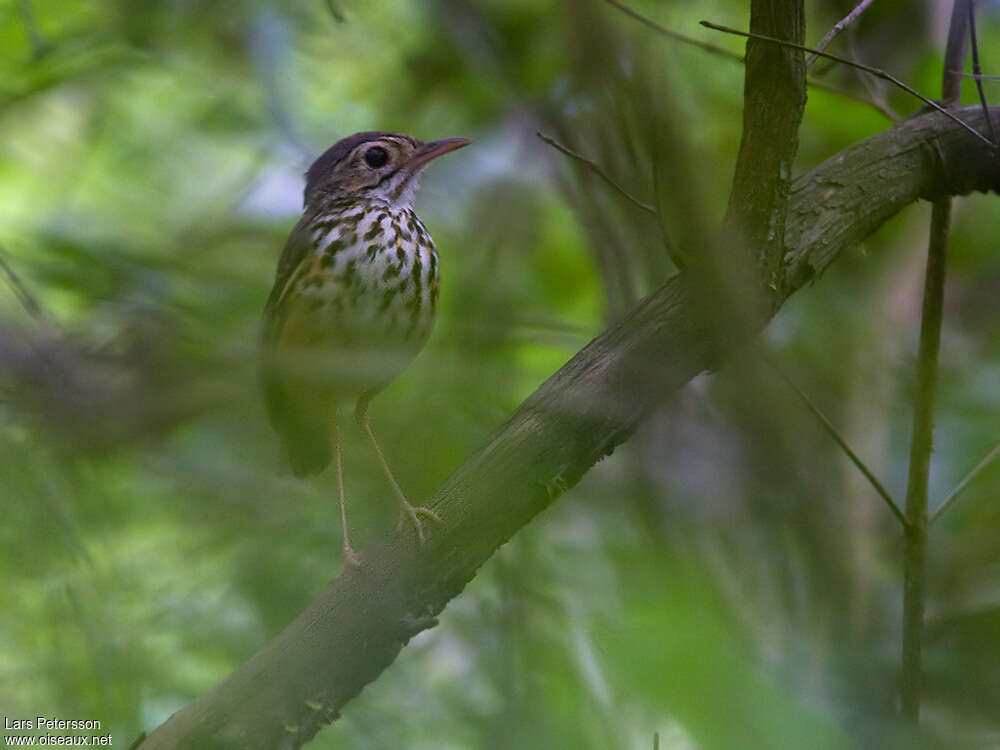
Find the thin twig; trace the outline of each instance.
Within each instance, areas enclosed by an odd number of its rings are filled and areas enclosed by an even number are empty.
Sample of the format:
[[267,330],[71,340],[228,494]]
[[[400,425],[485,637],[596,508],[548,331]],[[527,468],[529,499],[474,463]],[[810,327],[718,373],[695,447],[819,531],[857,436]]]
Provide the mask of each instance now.
[[617,0],[604,0],[609,4],[617,8],[627,15],[661,34],[676,41],[695,46],[711,53],[739,62],[743,63],[743,56],[719,46],[676,32],[665,27],[648,17],[636,11]]
[[536,135],[543,141],[565,154],[585,164],[596,174],[610,186],[638,207],[654,216],[658,215],[654,207],[641,201],[632,195],[620,185],[597,163],[563,145],[554,139],[536,130]]
[[18,7],[32,44],[33,56],[35,60],[42,58],[51,48],[49,44],[44,38],[41,33],[36,19],[33,7],[30,0],[18,0]]
[[[822,52],[832,41],[837,36],[848,26],[864,13],[873,0],[862,0],[851,12],[832,27],[822,39],[817,47],[817,52]],[[819,57],[819,54],[814,53],[806,62],[807,69],[811,67]]]
[[986,75],[979,73],[968,73],[957,71],[950,71],[953,73],[960,75],[964,78],[968,78],[976,80],[995,81],[1000,81],[1000,75]]
[[968,3],[969,26],[972,58],[973,62],[973,72],[976,76],[975,81],[991,140],[996,142],[997,138],[983,88],[976,30],[974,2]]
[[883,500],[900,523],[906,526],[906,519],[899,507],[885,488],[860,457],[856,454],[836,427],[802,390],[773,362],[767,358],[763,359],[799,397],[820,421],[828,433],[870,483],[877,493]]
[[[906,523],[903,542],[903,598],[900,691],[900,707],[903,717],[915,725],[919,722],[923,688],[923,655],[927,575],[926,571],[929,494],[929,476],[933,447],[933,421],[938,374],[945,277],[951,214],[951,197],[938,197],[933,202],[924,282],[916,377],[917,382],[913,405],[913,423],[910,441],[907,487],[905,501]],[[972,0],[954,0],[943,66],[941,101],[946,107],[953,107],[961,102],[961,78],[949,71],[963,69],[967,48],[967,18],[965,6]]]
[[662,160],[658,152],[658,139],[653,140],[653,155],[651,161],[651,166],[653,186],[653,192],[656,200],[657,220],[660,230],[662,243],[667,254],[678,270],[684,271],[691,260],[673,244],[666,226],[666,220],[662,211],[663,197],[659,172]]
[[891,83],[919,99],[927,105],[949,118],[990,146],[994,145],[990,140],[956,116],[903,82],[883,70],[812,48],[765,35],[742,31],[703,20],[699,24],[713,30],[768,42],[819,55],[867,72]]
[[2,247],[0,247],[0,268],[4,273],[12,290],[28,313],[38,320],[42,320],[46,317],[39,303],[26,287],[5,258],[6,253]]
[[346,19],[342,11],[337,6],[333,0],[327,0],[326,4],[329,11],[332,16],[337,23],[344,23]]
[[[891,112],[895,113],[888,104],[886,98],[886,87],[883,81],[857,69],[853,69],[853,71],[864,87],[873,105],[878,108],[884,107]],[[859,56],[856,49],[855,39],[856,35],[852,33],[848,35],[848,50],[851,58],[856,60]],[[899,122],[901,119],[897,114],[894,122]],[[831,60],[831,65],[837,64]]]
[[942,198],[933,203],[929,249],[924,291],[917,370],[917,392],[914,404],[914,419],[910,447],[908,483],[906,497],[906,521],[903,557],[904,563],[901,704],[902,714],[914,722],[919,718],[922,687],[922,655],[925,605],[928,477],[931,460],[933,432],[933,417],[942,316],[942,305],[950,206],[950,198]]
[[[619,9],[627,15],[666,37],[673,40],[692,45],[723,57],[731,61],[743,64],[745,61],[743,56],[725,49],[679,33],[665,27],[648,17],[623,4],[617,0],[604,0],[609,4]],[[893,122],[899,122],[901,118],[889,108],[876,102],[848,91],[811,79],[807,82],[810,87],[856,100],[872,106]]]
[[932,513],[929,519],[929,523],[932,523],[948,509],[971,482],[995,460],[1000,456],[1000,444],[997,444],[958,484],[940,505],[937,510]]

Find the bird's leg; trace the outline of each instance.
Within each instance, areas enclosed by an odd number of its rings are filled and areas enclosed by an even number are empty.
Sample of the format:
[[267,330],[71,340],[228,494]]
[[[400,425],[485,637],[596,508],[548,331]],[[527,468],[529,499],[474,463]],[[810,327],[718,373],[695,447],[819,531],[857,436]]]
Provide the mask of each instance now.
[[358,401],[356,409],[356,417],[359,424],[366,435],[373,451],[399,502],[400,508],[400,517],[398,526],[408,517],[412,522],[416,530],[420,544],[424,542],[422,515],[439,523],[443,522],[440,516],[431,509],[421,506],[414,506],[409,503],[394,477],[378,444],[371,427],[368,412],[368,408],[371,398],[370,394],[363,394]]
[[339,503],[342,526],[343,552],[343,563],[348,566],[357,567],[361,564],[361,558],[350,545],[347,525],[342,463],[338,425],[335,411],[332,418],[331,431],[333,454],[336,469]]

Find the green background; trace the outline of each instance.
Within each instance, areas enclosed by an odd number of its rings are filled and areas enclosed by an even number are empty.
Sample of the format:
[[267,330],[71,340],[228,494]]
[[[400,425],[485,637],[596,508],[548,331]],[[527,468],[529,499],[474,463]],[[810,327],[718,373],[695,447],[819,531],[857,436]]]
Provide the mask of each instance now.
[[[540,129],[599,162],[634,196],[653,201],[650,111],[669,121],[688,174],[664,189],[687,207],[667,230],[674,242],[697,251],[698,229],[719,224],[741,134],[742,67],[736,62],[666,39],[598,0],[370,1],[19,0],[0,6],[0,255],[34,297],[41,311],[27,311],[9,285],[0,286],[0,322],[10,339],[35,343],[0,353],[0,715],[100,719],[121,748],[223,678],[293,618],[339,569],[339,540],[334,472],[303,482],[285,475],[256,387],[257,324],[282,244],[300,209],[303,170],[331,142],[361,129],[395,130],[425,138],[470,136],[476,143],[429,168],[415,206],[439,246],[443,277],[439,324],[425,352],[372,406],[373,426],[410,499],[424,499],[542,380],[673,271],[656,221],[534,135]],[[423,633],[311,748],[649,748],[657,731],[665,748],[913,746],[918,741],[895,716],[901,625],[901,533],[892,516],[808,410],[759,356],[762,350],[819,405],[900,501],[904,492],[929,207],[912,206],[789,302],[756,347],[694,382],[652,414],[638,434],[500,550],[430,632]],[[1000,737],[1000,469],[993,465],[931,529],[923,741],[929,746],[994,747]],[[950,254],[931,495],[941,499],[1000,439],[1000,211],[994,196],[957,201]],[[875,5],[833,48],[885,69],[936,97],[949,4]],[[801,131],[797,175],[892,123],[874,107],[848,97],[812,90]],[[352,420],[343,420],[351,534],[361,549],[394,521],[392,497]],[[634,7],[671,28],[741,53],[743,42],[698,27],[701,17],[745,29],[747,3],[636,3]],[[979,3],[980,43],[986,73],[1000,69],[1000,5]],[[808,2],[807,38],[813,44],[852,4]],[[817,78],[865,98],[866,86],[852,71],[819,63]],[[920,103],[868,81],[902,117]]]

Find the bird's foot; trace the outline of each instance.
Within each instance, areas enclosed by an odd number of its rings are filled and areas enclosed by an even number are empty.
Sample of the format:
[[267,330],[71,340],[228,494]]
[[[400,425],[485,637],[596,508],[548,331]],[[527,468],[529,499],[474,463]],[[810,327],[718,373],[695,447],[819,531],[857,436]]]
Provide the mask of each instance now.
[[438,523],[443,523],[441,517],[434,511],[428,508],[421,506],[414,506],[401,497],[400,500],[400,515],[397,524],[397,529],[401,527],[408,518],[415,527],[420,544],[422,545],[425,540],[421,515]]
[[361,567],[362,559],[359,553],[354,550],[350,545],[345,542],[342,554],[342,565],[344,569],[355,569]]

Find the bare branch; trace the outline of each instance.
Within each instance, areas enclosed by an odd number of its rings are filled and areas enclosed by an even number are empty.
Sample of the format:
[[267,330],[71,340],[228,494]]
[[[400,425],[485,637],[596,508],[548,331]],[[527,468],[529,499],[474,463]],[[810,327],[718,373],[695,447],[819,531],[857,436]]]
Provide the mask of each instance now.
[[709,52],[737,62],[743,63],[743,56],[713,44],[676,32],[665,27],[648,17],[634,10],[618,0],[604,0],[609,4],[617,8],[627,15],[654,30],[660,34],[673,40],[694,46]]
[[[629,16],[669,39],[694,46],[741,64],[745,62],[743,56],[720,47],[674,31],[663,26],[652,19],[638,12],[617,0],[604,0],[609,4],[620,10]],[[807,84],[813,88],[849,98],[872,106],[893,122],[898,122],[901,118],[883,103],[868,99],[843,89],[826,84],[811,78]]]
[[989,139],[934,101],[926,97],[894,76],[883,70],[809,47],[764,35],[747,32],[703,20],[699,23],[707,28],[749,38],[753,38],[815,54],[867,72],[893,84],[920,100],[928,106],[949,118],[990,146],[994,145]]
[[[941,332],[943,321],[943,303],[952,201],[951,196],[937,196],[933,201],[922,304],[909,456],[905,509],[906,523],[903,544],[903,599],[901,665],[899,699],[902,716],[916,724],[919,720],[923,688],[923,650],[925,629],[928,509],[929,505],[929,476],[933,447],[934,412],[938,379]],[[943,66],[941,102],[949,108],[960,104],[962,79],[949,71],[963,68],[967,49],[968,15],[965,7],[973,0],[954,0]]]
[[966,73],[959,71],[951,71],[964,77],[978,81],[1000,81],[1000,75],[986,75],[979,73]]
[[346,20],[342,10],[338,7],[334,0],[326,0],[327,7],[331,15],[337,23],[344,23]]
[[607,184],[635,205],[644,211],[654,216],[658,215],[654,207],[636,198],[615,181],[600,165],[557,141],[553,138],[537,131],[536,135],[544,142],[565,154],[581,162],[587,166]]
[[923,678],[922,672],[926,574],[928,481],[932,450],[933,420],[943,308],[943,294],[951,202],[950,197],[939,197],[933,202],[928,257],[925,278],[917,368],[917,389],[913,406],[914,415],[910,446],[908,479],[905,506],[906,521],[903,556],[904,581],[903,590],[902,666],[900,697],[902,715],[915,722],[919,719]]
[[964,69],[965,60],[968,50],[968,17],[965,6],[970,5],[972,0],[954,0],[943,62],[941,104],[949,108],[960,106],[962,77],[952,71]]
[[[886,89],[885,82],[855,68],[854,72],[864,87],[873,106],[891,112],[895,122],[902,120],[889,105],[886,98]],[[848,34],[848,48],[851,58],[855,60],[859,57],[855,48],[855,34]],[[837,64],[831,61],[831,65]]]
[[51,45],[45,40],[40,31],[32,4],[30,0],[18,0],[18,8],[32,44],[33,55],[34,59],[38,60],[47,54],[51,49]]
[[[839,34],[864,13],[873,0],[862,0],[850,13],[834,25],[821,40],[816,49],[818,53],[822,52],[832,41]],[[819,58],[819,54],[813,53],[811,57],[807,59],[806,64],[807,69],[811,67]]]
[[[775,289],[780,285],[788,192],[791,184],[791,171],[798,145],[798,132],[807,101],[806,73],[803,55],[786,48],[752,41],[747,43],[741,136],[723,228],[746,246],[746,257],[725,250],[710,264],[720,281],[728,276],[742,277],[747,270],[737,266],[744,261],[752,263],[762,284]],[[750,27],[757,33],[803,41],[805,36],[805,15],[802,0],[751,0]],[[734,289],[721,289],[725,299],[729,300],[738,319],[752,315],[755,301],[733,295]]]
[[850,460],[866,478],[876,492],[884,501],[897,520],[905,527],[907,522],[901,510],[884,486],[864,462],[849,445],[846,439],[819,408],[777,365],[768,358],[763,359],[799,397],[819,420],[827,432],[844,452]]
[[29,314],[37,320],[42,320],[46,317],[39,303],[26,287],[5,258],[6,254],[5,250],[0,246],[0,267],[7,278],[8,283],[23,306]]
[[984,456],[969,473],[965,476],[945,499],[941,504],[938,509],[932,513],[928,522],[932,523],[953,505],[953,504],[971,482],[994,461],[1000,456],[1000,442],[991,451]]
[[968,5],[968,19],[970,36],[974,78],[990,136],[990,138],[995,144],[997,141],[997,137],[987,103],[982,83],[983,79],[981,73],[976,27],[974,3],[970,2]]

